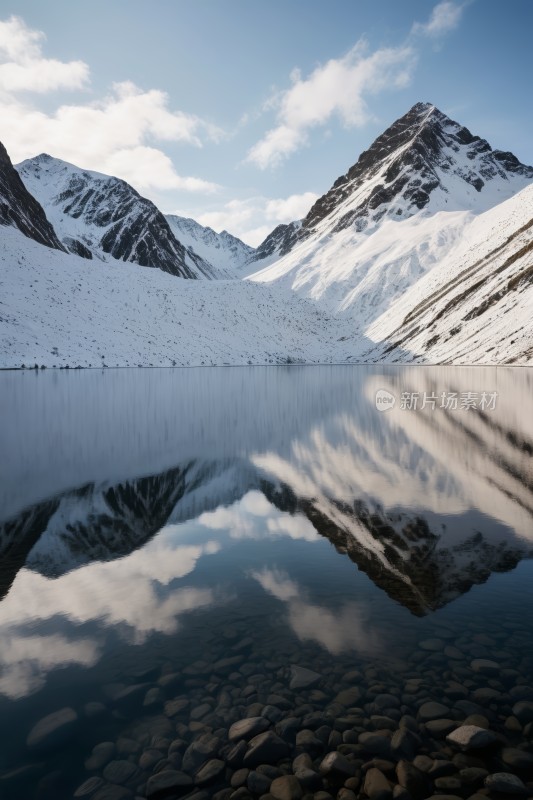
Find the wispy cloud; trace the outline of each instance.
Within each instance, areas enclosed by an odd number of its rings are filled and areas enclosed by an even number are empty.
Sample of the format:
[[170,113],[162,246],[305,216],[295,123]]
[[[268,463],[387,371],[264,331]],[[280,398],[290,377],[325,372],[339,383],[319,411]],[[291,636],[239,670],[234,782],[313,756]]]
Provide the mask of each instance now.
[[437,40],[453,30],[459,25],[465,5],[445,0],[434,7],[427,23],[415,22],[406,42],[396,47],[380,48],[372,52],[363,37],[347,54],[318,66],[305,78],[297,68],[290,75],[291,86],[270,98],[264,106],[265,111],[276,109],[277,123],[249,150],[246,161],[264,169],[277,165],[309,143],[310,131],[337,118],[345,127],[361,127],[374,118],[369,102],[371,97],[386,91],[403,89],[409,85],[417,62],[417,38],[422,36]]
[[308,77],[303,78],[298,70],[294,70],[291,75],[292,86],[277,96],[277,125],[250,149],[246,159],[262,169],[278,164],[307,143],[310,129],[326,124],[332,117],[338,117],[343,124],[350,127],[362,126],[373,117],[368,105],[367,98],[385,90],[403,88],[409,84],[416,59],[413,49],[408,45],[395,48],[383,48],[371,53],[365,40],[360,40],[347,54],[338,59],[332,59],[325,64],[317,67]]
[[465,7],[449,0],[445,0],[435,6],[427,23],[415,23],[412,28],[412,33],[416,35],[422,35],[434,38],[438,38],[443,36],[457,28],[460,22],[464,8]]
[[14,162],[44,151],[77,164],[82,167],[116,175],[132,183],[138,189],[177,189],[199,192],[213,192],[217,187],[214,183],[195,177],[182,176],[177,173],[171,160],[154,142],[178,142],[200,148],[205,140],[218,140],[224,135],[220,129],[192,114],[171,109],[168,94],[157,89],[143,90],[128,80],[112,84],[110,91],[102,98],[91,97],[82,103],[62,104],[52,111],[42,111],[33,96],[59,90],[90,90],[90,69],[83,61],[63,62],[45,57],[41,49],[45,38],[43,32],[30,29],[22,19],[13,16],[0,23],[0,113],[2,117],[2,138]]
[[266,592],[285,604],[287,608],[288,623],[301,641],[315,641],[332,654],[337,655],[350,650],[366,654],[381,652],[383,648],[380,634],[370,626],[365,606],[360,603],[349,602],[337,608],[333,611],[326,607],[311,602],[302,588],[285,573],[275,568],[265,568],[261,570],[252,571],[249,576],[258,582]]

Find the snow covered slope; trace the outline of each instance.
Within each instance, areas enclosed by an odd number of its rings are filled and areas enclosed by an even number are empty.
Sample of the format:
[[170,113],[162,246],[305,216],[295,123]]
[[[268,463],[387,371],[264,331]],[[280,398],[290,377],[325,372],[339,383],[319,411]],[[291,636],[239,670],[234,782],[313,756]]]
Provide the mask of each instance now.
[[382,344],[365,354],[369,360],[415,360],[435,363],[450,362],[533,363],[533,184],[506,202],[475,218],[464,228],[462,236],[443,259],[438,262],[429,273],[395,301],[366,331],[367,337]]
[[132,262],[147,267],[154,267],[174,275],[187,278],[212,277],[216,270],[199,256],[187,250],[173,234],[165,217],[152,202],[142,197],[125,181],[95,172],[85,170],[42,153],[15,166],[27,189],[43,206],[57,233],[69,251],[87,259],[95,258],[114,264],[116,260]]
[[64,250],[58,239],[52,226],[48,220],[42,207],[28,191],[13,165],[4,147],[0,142],[0,225],[13,226],[17,228],[26,236],[43,245],[57,249]]
[[277,288],[244,281],[186,281],[156,270],[143,269],[137,265],[115,261],[113,269],[107,264],[43,247],[12,228],[4,228],[0,240],[0,365],[15,367],[36,363],[48,366],[110,366],[275,363],[294,361],[317,362],[330,359],[340,330],[328,314],[308,301]]
[[360,331],[370,324],[404,292],[445,256],[461,237],[474,216],[510,198],[533,180],[533,168],[522,165],[510,154],[492,150],[487,142],[475,136],[429,104],[417,104],[378,138],[347,173],[336,181],[331,190],[315,203],[296,234],[296,240],[288,254],[252,277],[256,281],[280,284],[325,305],[331,313],[349,314]]
[[209,227],[205,227],[192,219],[169,214],[166,218],[173,233],[182,244],[204,260],[214,265],[219,272],[221,277],[242,277],[241,271],[243,267],[255,255],[255,249],[231,234],[224,230],[219,234]]

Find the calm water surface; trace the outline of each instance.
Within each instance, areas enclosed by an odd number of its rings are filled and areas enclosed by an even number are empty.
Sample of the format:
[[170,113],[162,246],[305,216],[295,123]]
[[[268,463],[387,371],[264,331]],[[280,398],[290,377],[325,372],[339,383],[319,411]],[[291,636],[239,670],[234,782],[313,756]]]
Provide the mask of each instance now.
[[[62,800],[93,778],[76,796],[113,800],[130,797],[230,796],[229,781],[238,767],[269,764],[240,795],[263,796],[272,778],[290,771],[293,757],[308,752],[314,774],[327,752],[342,752],[353,769],[351,792],[362,794],[368,761],[376,756],[393,786],[397,759],[424,754],[464,769],[477,759],[488,772],[512,772],[527,784],[533,771],[533,609],[533,371],[508,368],[277,367],[272,368],[1,373],[0,384],[0,797],[10,800]],[[250,757],[251,746],[228,744],[229,726],[245,717],[261,717],[257,733],[269,728],[280,739],[279,753]],[[461,757],[444,737],[472,715],[504,739],[485,750]],[[483,776],[469,784],[439,788],[431,777],[419,796],[442,793],[468,798],[483,785]],[[347,776],[331,776],[301,784],[306,795],[324,788],[334,797]],[[411,726],[416,738],[414,752],[399,751],[393,732]],[[159,788],[152,775],[172,771],[186,777],[168,789]],[[376,392],[396,398],[390,411],[377,410]],[[524,758],[505,756],[501,746],[522,750]]]

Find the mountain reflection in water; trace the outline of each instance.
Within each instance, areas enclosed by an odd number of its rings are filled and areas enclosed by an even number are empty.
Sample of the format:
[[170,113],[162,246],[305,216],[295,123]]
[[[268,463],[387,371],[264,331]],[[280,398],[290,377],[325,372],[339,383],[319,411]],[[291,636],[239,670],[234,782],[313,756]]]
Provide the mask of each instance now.
[[[216,613],[242,596],[268,600],[298,640],[315,642],[334,656],[349,650],[372,658],[387,650],[372,605],[390,599],[420,618],[442,608],[496,573],[509,571],[533,553],[533,413],[533,376],[529,370],[478,368],[410,368],[325,367],[264,369],[121,371],[52,374],[4,373],[0,449],[6,454],[0,473],[0,693],[9,698],[26,697],[45,686],[48,674],[63,666],[93,668],[110,648],[109,633],[130,645],[145,645],[155,634],[174,635],[194,615]],[[378,388],[391,392],[498,391],[498,404],[494,411],[429,409],[377,411],[373,399]],[[342,592],[336,584],[342,569]]]

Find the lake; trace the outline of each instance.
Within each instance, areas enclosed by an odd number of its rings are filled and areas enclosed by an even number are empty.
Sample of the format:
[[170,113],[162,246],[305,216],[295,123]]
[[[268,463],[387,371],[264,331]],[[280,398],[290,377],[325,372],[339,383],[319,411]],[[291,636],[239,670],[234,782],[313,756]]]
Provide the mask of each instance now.
[[164,798],[313,798],[422,800],[435,794],[465,798],[533,795],[533,369],[505,367],[288,367],[0,372],[0,797],[9,800]]

